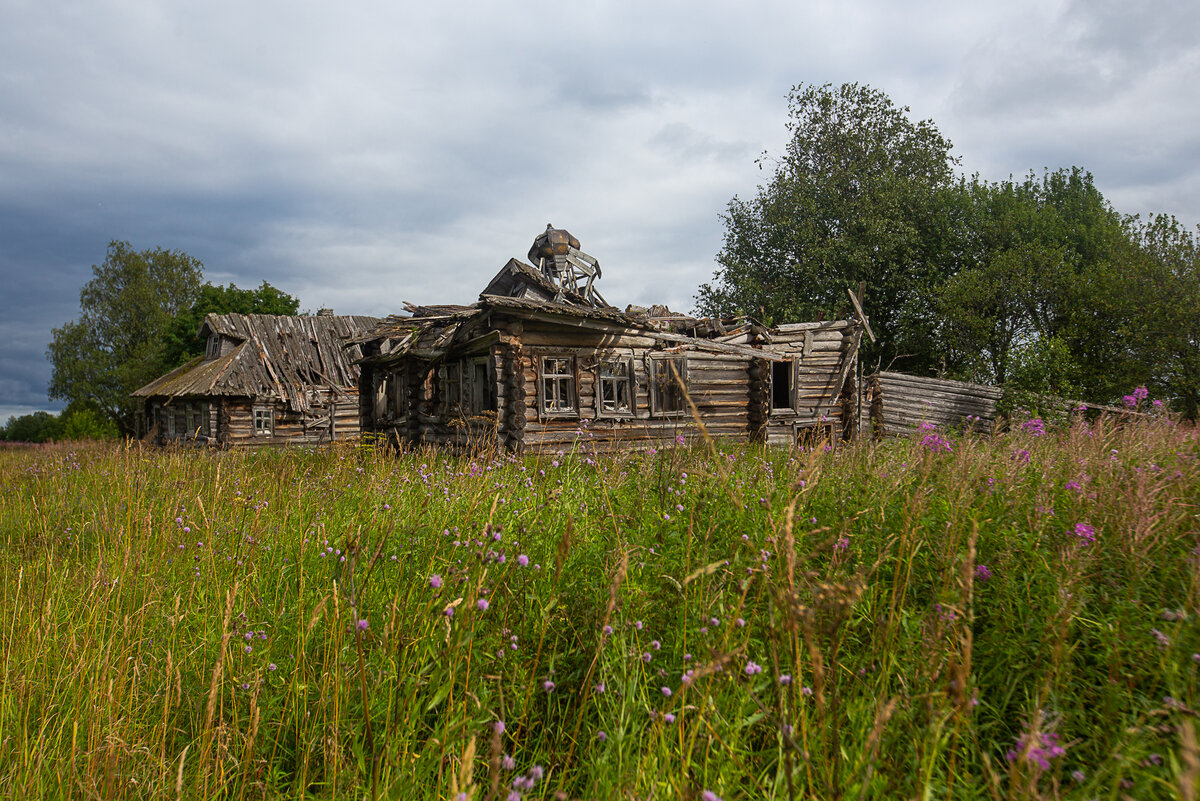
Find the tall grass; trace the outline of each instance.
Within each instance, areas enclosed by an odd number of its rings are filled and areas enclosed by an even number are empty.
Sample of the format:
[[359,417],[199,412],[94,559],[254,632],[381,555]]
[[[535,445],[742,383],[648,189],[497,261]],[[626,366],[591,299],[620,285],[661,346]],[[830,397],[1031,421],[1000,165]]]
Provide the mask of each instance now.
[[216,453],[91,447],[0,452],[2,663],[0,694],[0,795],[11,797],[143,798],[919,798],[1196,797],[1200,760],[1196,739],[1200,658],[1200,447],[1195,430],[1146,420],[998,436],[949,435],[945,442],[902,441],[817,452],[698,447],[606,458],[590,454],[585,431],[574,451],[519,459],[357,450]]

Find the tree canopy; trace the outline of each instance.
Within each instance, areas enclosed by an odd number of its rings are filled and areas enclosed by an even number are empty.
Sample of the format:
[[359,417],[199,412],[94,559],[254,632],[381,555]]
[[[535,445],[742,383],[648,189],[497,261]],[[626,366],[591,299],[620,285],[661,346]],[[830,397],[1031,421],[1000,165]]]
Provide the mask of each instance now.
[[781,159],[761,158],[758,166],[774,165],[772,176],[752,200],[732,199],[724,216],[725,236],[713,282],[701,286],[696,305],[703,314],[749,313],[777,322],[835,315],[848,305],[845,289],[866,281],[869,304],[876,310],[871,324],[885,340],[897,336],[904,308],[911,304],[922,281],[938,277],[947,266],[940,245],[945,224],[935,213],[940,191],[952,185],[955,160],[950,156],[951,144],[929,120],[912,122],[908,107],[896,107],[884,92],[856,84],[795,87],[789,95],[789,143]]
[[122,433],[132,434],[135,422],[132,392],[164,371],[162,336],[173,316],[190,307],[199,296],[203,267],[200,261],[180,251],[170,251],[159,248],[135,252],[129,243],[115,240],[109,243],[104,264],[92,267],[93,277],[80,291],[80,318],[53,330],[48,354],[53,366],[48,396],[93,406],[116,424]]
[[1200,401],[1200,237],[1169,217],[1154,215],[1146,221],[1119,214],[1100,193],[1091,174],[1076,166],[997,182],[955,176],[950,144],[929,120],[914,122],[882,92],[858,84],[797,86],[789,96],[789,144],[780,159],[760,158],[774,170],[752,200],[732,198],[722,218],[726,230],[713,281],[699,288],[697,310],[709,314],[747,313],[774,322],[827,318],[847,312],[845,290],[866,281],[864,304],[881,343],[863,355],[914,373],[930,373],[1109,403],[1142,384],[1154,389],[1195,417]]

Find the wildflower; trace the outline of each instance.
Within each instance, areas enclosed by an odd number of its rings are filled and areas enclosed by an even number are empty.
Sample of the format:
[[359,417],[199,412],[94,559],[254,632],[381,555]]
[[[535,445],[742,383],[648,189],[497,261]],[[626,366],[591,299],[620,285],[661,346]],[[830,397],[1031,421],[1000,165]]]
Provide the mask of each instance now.
[[1081,486],[1078,481],[1073,480],[1066,483],[1065,487],[1066,489],[1074,491],[1078,493],[1081,492]]
[[542,683],[542,687],[544,691],[548,693],[554,691],[556,684],[552,681],[547,679]]
[[1072,780],[1077,783],[1083,783],[1086,778],[1085,774],[1080,770],[1076,770],[1072,771],[1071,776]]
[[1014,452],[1012,457],[1014,461],[1018,461],[1027,465],[1030,461],[1031,456],[1029,451],[1025,449],[1019,449]]
[[508,771],[515,769],[515,761],[511,755],[503,754],[501,761],[501,768]]
[[786,686],[791,685],[792,681],[792,678],[790,674],[782,674],[779,678],[779,684]]
[[517,558],[517,562],[520,567],[527,567],[529,564],[529,560],[528,556],[524,554],[520,554]]
[[277,669],[277,665],[275,663],[271,663],[267,666],[269,671],[274,671]]
[[607,739],[607,734],[602,730],[597,732],[596,739],[601,742],[605,742]]
[[1081,522],[1076,524],[1074,530],[1074,534],[1086,543],[1093,543],[1096,539],[1093,525],[1086,522]]
[[1144,386],[1139,386],[1133,391],[1132,396],[1138,401],[1143,401],[1148,397],[1149,393],[1148,389]]
[[489,607],[489,603],[486,599],[480,598],[477,602],[476,606],[479,611],[486,611]]
[[652,660],[652,655],[648,652],[644,652],[641,657],[644,662],[649,664]]
[[252,652],[253,651],[253,647],[247,644],[244,648],[244,652],[248,654]]
[[738,627],[745,627],[746,623],[744,618],[738,617],[735,622]]
[[663,716],[664,721],[668,724],[673,724],[676,720],[675,716],[671,713],[665,713]]
[[921,440],[921,445],[931,452],[938,453],[942,452],[949,453],[954,450],[949,440],[936,433],[929,433]]
[[1170,639],[1161,631],[1156,628],[1151,629],[1151,633],[1158,644],[1160,648],[1164,649],[1170,647]]
[[665,697],[672,697],[672,690],[668,687],[664,686],[660,688],[662,693]]
[[701,794],[701,801],[723,801],[723,799],[715,793],[709,790],[704,790]]
[[1137,407],[1138,400],[1135,396],[1131,395],[1126,395],[1122,397],[1122,402],[1124,406],[1131,409]]
[[660,641],[656,640],[652,640],[650,644],[654,650],[661,650],[661,645]]
[[1040,418],[1033,418],[1024,422],[1021,427],[1024,432],[1036,437],[1044,435],[1044,421]]
[[643,624],[641,620],[637,620],[634,624],[636,630],[641,631],[643,628]]
[[984,564],[978,564],[975,569],[975,576],[978,581],[986,581],[992,577],[992,571]]
[[762,667],[753,661],[748,661],[744,669],[745,673],[749,676],[758,674],[762,672]]
[[595,685],[594,690],[597,694],[603,694],[605,691],[605,684],[602,682]]
[[438,589],[442,587],[443,581],[439,574],[434,574],[430,577],[429,582],[430,586],[434,589]]
[[602,630],[602,632],[605,636],[609,636],[613,634],[613,627],[610,625],[605,625]]
[[1018,738],[1016,747],[1007,752],[1006,757],[1011,763],[1019,759],[1032,761],[1040,771],[1050,770],[1050,760],[1065,755],[1066,751],[1064,747],[1058,744],[1058,735],[1053,733],[1038,734],[1038,741],[1029,741],[1030,735],[1022,735]]
[[813,692],[812,688],[808,686],[803,686],[801,689],[801,694],[805,696],[812,696]]
[[849,538],[843,535],[835,543],[833,548],[837,551],[843,551],[847,549],[849,544]]

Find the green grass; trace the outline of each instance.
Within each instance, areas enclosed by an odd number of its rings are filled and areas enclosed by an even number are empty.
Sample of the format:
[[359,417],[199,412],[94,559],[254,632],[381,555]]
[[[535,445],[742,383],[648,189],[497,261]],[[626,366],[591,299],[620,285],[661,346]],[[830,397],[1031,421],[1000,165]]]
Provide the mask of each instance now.
[[[0,451],[0,599],[3,645],[0,693],[0,796],[18,798],[508,798],[515,789],[523,798],[851,798],[1195,798],[1200,768],[1195,732],[1200,701],[1200,443],[1195,430],[1149,420],[983,438],[951,434],[952,453],[933,452],[916,441],[854,446],[834,453],[701,446],[594,459],[583,438],[573,452],[520,459],[337,450],[241,453],[84,446]],[[1094,528],[1094,543],[1076,533],[1079,523]]]

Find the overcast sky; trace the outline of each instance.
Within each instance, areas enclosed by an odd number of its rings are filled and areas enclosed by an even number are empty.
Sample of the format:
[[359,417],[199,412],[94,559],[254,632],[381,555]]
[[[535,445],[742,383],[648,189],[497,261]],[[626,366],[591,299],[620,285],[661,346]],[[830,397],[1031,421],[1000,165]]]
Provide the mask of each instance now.
[[769,176],[753,163],[758,154],[783,150],[788,89],[799,83],[862,82],[884,91],[916,119],[931,118],[953,143],[964,170],[993,180],[1076,164],[1092,172],[1101,191],[1122,213],[1168,212],[1192,227],[1200,220],[1200,2],[1123,0],[963,2],[614,2],[536,3],[264,0],[196,3],[93,0],[0,0],[0,412],[0,416],[62,406],[46,400],[50,330],[78,315],[78,292],[115,238],[142,248],[181,249],[203,261],[209,281],[250,287],[266,280],[301,299],[302,308],[380,315],[399,311],[403,302],[468,303],[510,256],[520,258],[547,222],[569,229],[604,268],[600,289],[613,304],[662,302],[689,311],[698,285],[711,278],[722,235],[720,214],[733,195],[749,196]]

